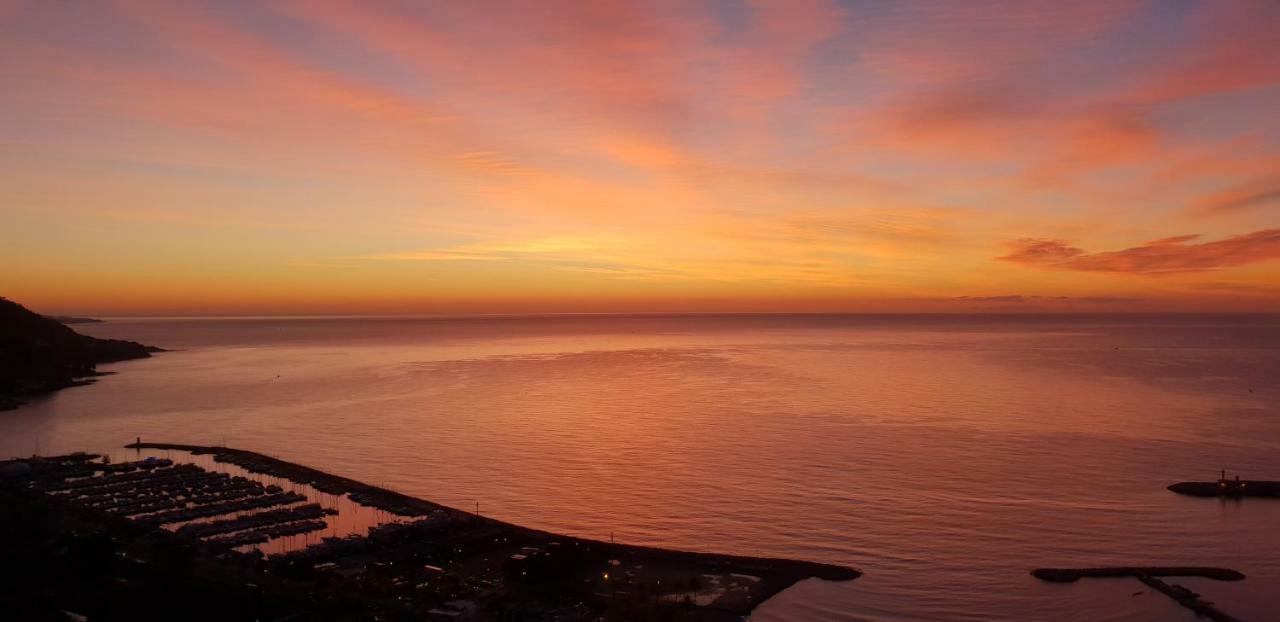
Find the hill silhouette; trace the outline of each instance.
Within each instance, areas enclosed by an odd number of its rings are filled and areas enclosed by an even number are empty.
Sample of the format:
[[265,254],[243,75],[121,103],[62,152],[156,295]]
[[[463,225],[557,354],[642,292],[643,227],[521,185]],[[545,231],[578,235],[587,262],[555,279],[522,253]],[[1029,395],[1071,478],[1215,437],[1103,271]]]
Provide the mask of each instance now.
[[0,410],[15,408],[20,404],[19,396],[41,393],[92,382],[91,377],[101,375],[95,368],[99,364],[148,357],[160,349],[125,340],[100,339],[80,334],[56,320],[33,312],[13,301],[0,297]]

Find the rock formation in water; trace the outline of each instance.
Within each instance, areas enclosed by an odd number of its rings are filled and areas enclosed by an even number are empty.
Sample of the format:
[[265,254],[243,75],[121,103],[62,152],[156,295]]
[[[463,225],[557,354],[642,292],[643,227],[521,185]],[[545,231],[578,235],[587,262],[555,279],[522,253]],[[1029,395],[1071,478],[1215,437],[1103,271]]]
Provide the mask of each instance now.
[[15,408],[20,404],[18,396],[40,393],[91,382],[85,379],[101,374],[95,369],[97,364],[147,357],[162,350],[130,341],[95,338],[80,334],[54,319],[37,314],[8,299],[0,298],[0,410]]

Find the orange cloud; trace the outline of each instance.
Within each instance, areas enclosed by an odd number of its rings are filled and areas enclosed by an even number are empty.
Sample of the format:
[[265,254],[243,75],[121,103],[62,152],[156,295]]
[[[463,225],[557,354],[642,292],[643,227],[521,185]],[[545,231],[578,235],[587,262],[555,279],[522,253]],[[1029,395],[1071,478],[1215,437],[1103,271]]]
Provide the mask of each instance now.
[[1189,243],[1201,237],[1197,235],[1177,236],[1153,241],[1139,246],[1116,251],[1089,253],[1060,240],[1025,238],[1009,243],[1010,253],[997,259],[1020,264],[1044,268],[1092,272],[1114,272],[1156,276],[1183,273],[1208,271],[1271,260],[1280,258],[1280,229],[1268,229],[1216,241],[1197,244]]
[[[1002,294],[1052,298],[1195,296],[1192,278],[1133,286],[1102,273],[1167,274],[1210,270],[1264,261],[1276,198],[1277,45],[1274,4],[1239,2],[1177,7],[1113,0],[940,3],[914,0],[856,5],[825,0],[785,3],[504,1],[496,3],[371,3],[352,0],[289,0],[252,6],[131,0],[72,7],[59,3],[3,4],[4,54],[0,56],[0,105],[13,120],[0,180],[0,210],[11,227],[0,227],[0,262],[99,266],[115,293],[143,268],[165,274],[146,287],[198,297],[273,296],[288,284],[300,296],[380,296],[399,300],[504,295],[646,298],[650,296],[821,297],[828,300]],[[1207,236],[1264,230],[1216,242],[1177,238],[1099,254],[1100,239],[1150,239],[1173,226],[1202,227]],[[1263,284],[1275,277],[1273,264],[1222,272],[1223,281]],[[1000,263],[989,249],[1028,230],[1071,241],[1023,240]],[[66,281],[11,269],[18,285]],[[1071,271],[1048,280],[1015,264]],[[183,240],[160,253],[154,240]],[[210,277],[184,282],[184,269]]]

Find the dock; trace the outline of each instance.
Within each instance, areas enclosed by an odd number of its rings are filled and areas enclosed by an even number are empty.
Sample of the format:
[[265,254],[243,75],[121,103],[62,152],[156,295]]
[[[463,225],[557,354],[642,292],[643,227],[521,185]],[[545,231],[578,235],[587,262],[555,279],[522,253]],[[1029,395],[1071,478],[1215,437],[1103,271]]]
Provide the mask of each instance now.
[[[119,517],[145,526],[169,529],[211,547],[231,548],[250,542],[262,542],[270,539],[269,534],[295,535],[325,529],[326,523],[313,520],[324,514],[324,510],[315,504],[299,505],[306,497],[239,476],[210,472],[191,464],[175,464],[172,460],[155,458],[119,463],[96,462],[81,455],[72,455],[6,462],[14,472],[8,478],[39,494],[92,511]],[[238,531],[236,540],[212,537]]]
[[1247,497],[1280,498],[1280,481],[1244,480],[1232,480],[1228,482],[1181,482],[1170,485],[1166,489],[1179,494],[1198,497],[1213,497],[1234,498]]
[[1238,474],[1232,478],[1228,478],[1226,469],[1221,469],[1219,480],[1212,482],[1182,482],[1173,484],[1167,487],[1170,491],[1188,496],[1232,498],[1251,497],[1261,497],[1280,498],[1280,481],[1242,480]]

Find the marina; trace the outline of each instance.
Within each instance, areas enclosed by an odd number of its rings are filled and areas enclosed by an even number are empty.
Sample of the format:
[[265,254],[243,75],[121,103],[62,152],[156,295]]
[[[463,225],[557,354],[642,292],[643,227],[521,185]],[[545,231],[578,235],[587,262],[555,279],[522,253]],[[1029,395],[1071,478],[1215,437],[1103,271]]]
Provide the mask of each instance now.
[[[782,590],[803,579],[852,580],[862,574],[853,568],[799,561],[671,550],[584,539],[529,529],[252,452],[230,448],[143,442],[128,445],[138,459],[115,463],[100,455],[82,454],[9,460],[0,463],[3,482],[20,495],[31,495],[81,511],[101,528],[121,519],[132,525],[126,533],[163,533],[174,540],[147,541],[146,547],[225,566],[247,585],[271,584],[270,576],[341,586],[343,596],[398,616],[426,615],[430,619],[479,619],[553,612],[574,618],[600,611],[621,619],[671,618],[702,620],[736,620]],[[351,514],[353,504],[364,512],[360,528],[335,529],[336,521]],[[277,584],[278,598],[294,602],[296,584]],[[291,605],[324,618],[306,606]]]

